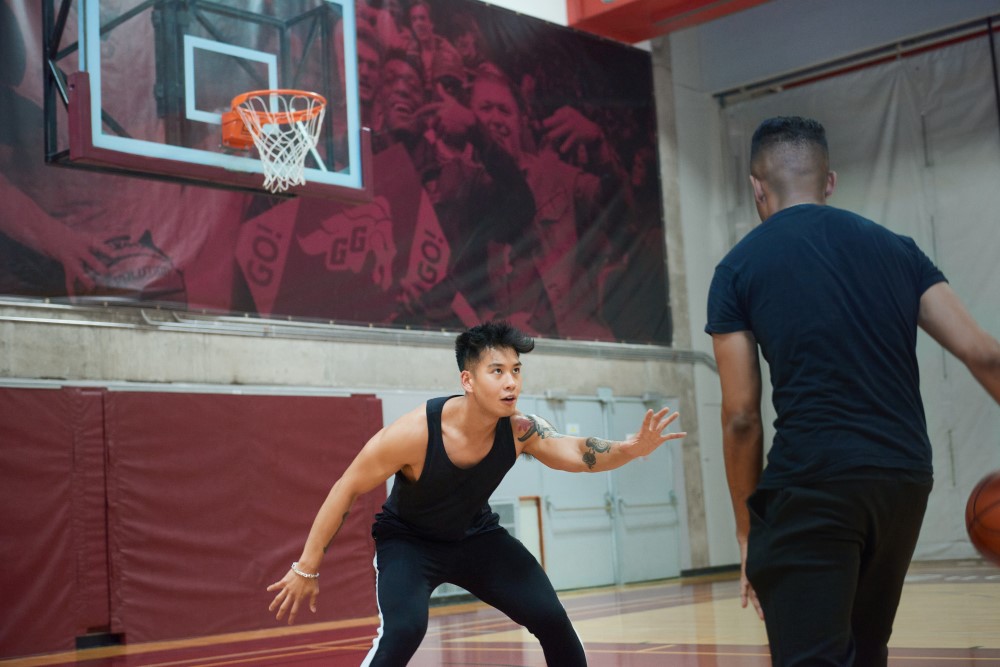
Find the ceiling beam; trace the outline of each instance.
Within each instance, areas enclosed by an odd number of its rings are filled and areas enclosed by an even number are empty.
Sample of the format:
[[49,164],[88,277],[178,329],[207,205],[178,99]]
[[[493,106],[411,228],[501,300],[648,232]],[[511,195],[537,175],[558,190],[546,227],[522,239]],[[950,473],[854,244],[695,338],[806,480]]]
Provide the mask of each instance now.
[[763,3],[769,0],[567,0],[567,23],[572,27],[631,44],[657,37],[673,31],[710,21]]

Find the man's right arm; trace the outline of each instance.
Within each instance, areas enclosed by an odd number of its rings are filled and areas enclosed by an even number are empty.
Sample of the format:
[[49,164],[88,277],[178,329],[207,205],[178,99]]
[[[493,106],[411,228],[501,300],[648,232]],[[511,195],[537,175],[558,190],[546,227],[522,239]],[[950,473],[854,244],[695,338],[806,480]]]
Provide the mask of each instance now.
[[741,554],[741,602],[744,607],[750,602],[763,620],[763,612],[745,573],[750,519],[746,502],[757,486],[763,466],[763,430],[761,414],[762,381],[755,336],[747,330],[723,334],[713,334],[713,348],[719,371],[722,394],[723,453],[727,478],[735,517],[737,537]]
[[[373,489],[398,471],[421,460],[420,444],[427,439],[425,409],[421,406],[375,434],[364,446],[341,477],[332,487],[315,518],[297,564],[297,569],[306,575],[317,573],[323,557],[345,521],[356,498]],[[267,591],[278,591],[269,608],[280,621],[287,613],[289,625],[293,622],[302,603],[307,601],[311,610],[315,612],[319,585],[315,578],[309,578],[290,569],[281,580],[269,586]]]
[[945,282],[940,282],[927,289],[921,297],[918,323],[929,335],[966,365],[972,374],[996,402],[1000,405],[1000,343],[977,323],[952,288]]

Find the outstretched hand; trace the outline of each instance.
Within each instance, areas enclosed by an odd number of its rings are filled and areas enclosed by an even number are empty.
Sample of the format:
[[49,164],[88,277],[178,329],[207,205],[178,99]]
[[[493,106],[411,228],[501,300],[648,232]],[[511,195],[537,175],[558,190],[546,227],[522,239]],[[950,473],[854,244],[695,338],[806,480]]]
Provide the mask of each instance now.
[[296,574],[290,569],[280,581],[274,583],[267,587],[267,592],[278,591],[268,608],[270,612],[276,612],[276,620],[281,620],[287,613],[289,626],[295,621],[302,603],[308,600],[308,605],[311,612],[316,614],[319,589],[317,579],[307,579]]
[[664,433],[665,429],[679,417],[679,413],[675,412],[671,413],[669,407],[665,407],[654,414],[652,409],[647,410],[642,425],[637,433],[622,445],[622,449],[632,458],[647,456],[666,441],[685,437],[687,432]]

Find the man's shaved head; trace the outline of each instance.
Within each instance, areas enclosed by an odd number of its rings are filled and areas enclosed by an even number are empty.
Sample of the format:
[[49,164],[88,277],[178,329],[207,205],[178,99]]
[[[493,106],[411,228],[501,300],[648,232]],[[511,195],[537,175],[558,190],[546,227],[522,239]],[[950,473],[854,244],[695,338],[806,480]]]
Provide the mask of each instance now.
[[794,116],[769,118],[760,124],[752,136],[750,163],[751,175],[767,183],[775,192],[782,195],[792,190],[815,189],[821,192],[826,186],[829,169],[829,153],[824,128],[818,121]]

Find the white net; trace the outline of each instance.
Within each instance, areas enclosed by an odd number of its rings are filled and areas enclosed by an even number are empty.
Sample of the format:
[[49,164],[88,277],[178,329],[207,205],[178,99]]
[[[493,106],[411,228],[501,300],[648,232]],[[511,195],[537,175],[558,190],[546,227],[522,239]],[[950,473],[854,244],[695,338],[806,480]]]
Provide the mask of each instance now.
[[249,130],[260,156],[265,177],[264,188],[274,193],[284,191],[293,186],[306,184],[304,173],[306,156],[311,153],[320,168],[324,168],[322,161],[316,150],[325,110],[325,102],[321,96],[297,92],[275,91],[264,91],[249,96],[235,108]]

